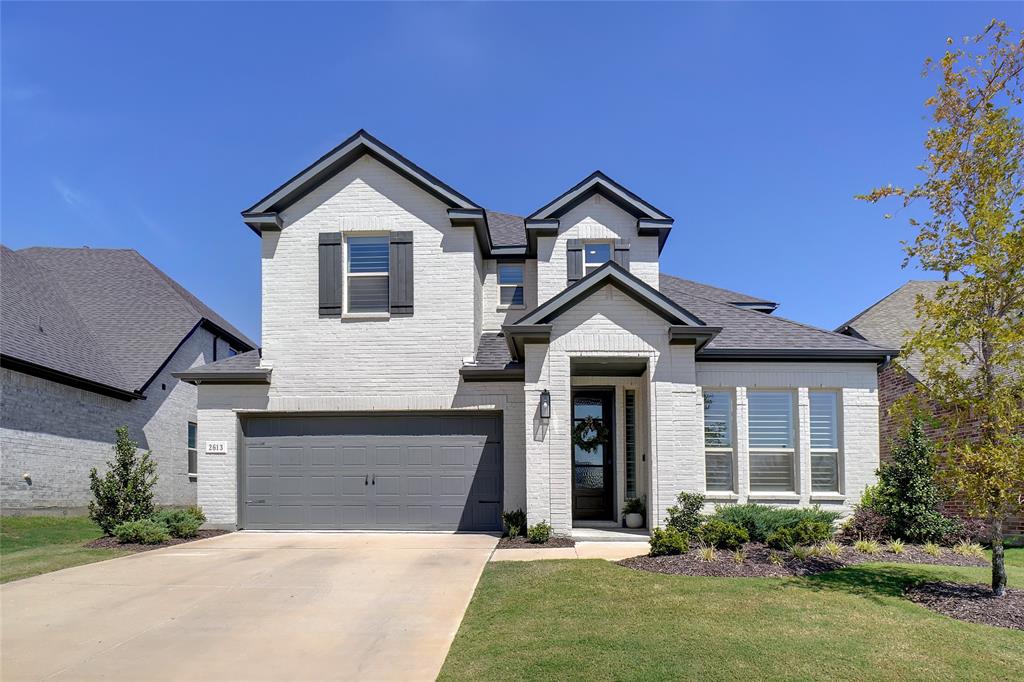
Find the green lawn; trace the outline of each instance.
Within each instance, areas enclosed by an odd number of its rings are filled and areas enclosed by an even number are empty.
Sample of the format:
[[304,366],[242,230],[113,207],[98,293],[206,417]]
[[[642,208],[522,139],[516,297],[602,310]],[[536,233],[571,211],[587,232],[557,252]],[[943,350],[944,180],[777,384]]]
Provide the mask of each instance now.
[[[986,583],[988,569],[907,566],[892,564],[861,565],[810,578],[777,579],[765,578],[731,579],[682,577],[643,573],[598,560],[491,563],[487,566],[441,673],[443,680],[626,679],[1024,679],[1024,636],[1022,632],[960,622],[936,614],[900,597],[905,583],[934,578]],[[1011,586],[1024,587],[1024,548],[1007,551]]]
[[0,582],[6,582],[65,568],[124,555],[131,552],[114,549],[90,549],[83,547],[84,543],[102,535],[100,529],[87,517],[22,517],[0,516]]

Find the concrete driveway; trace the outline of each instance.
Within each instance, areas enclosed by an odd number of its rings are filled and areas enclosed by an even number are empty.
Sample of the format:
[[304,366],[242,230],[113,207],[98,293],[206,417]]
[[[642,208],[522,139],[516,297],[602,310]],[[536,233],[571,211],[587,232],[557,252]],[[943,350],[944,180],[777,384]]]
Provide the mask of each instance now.
[[212,680],[435,679],[497,538],[484,535],[297,533],[238,533],[65,570],[0,586],[1,675],[4,682],[26,679]]

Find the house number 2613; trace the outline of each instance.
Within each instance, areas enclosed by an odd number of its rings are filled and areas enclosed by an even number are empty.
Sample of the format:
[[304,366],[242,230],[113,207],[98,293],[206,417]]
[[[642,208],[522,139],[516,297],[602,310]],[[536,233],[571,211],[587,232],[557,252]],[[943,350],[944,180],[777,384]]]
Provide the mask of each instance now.
[[206,448],[205,452],[208,454],[227,454],[227,441],[206,441]]

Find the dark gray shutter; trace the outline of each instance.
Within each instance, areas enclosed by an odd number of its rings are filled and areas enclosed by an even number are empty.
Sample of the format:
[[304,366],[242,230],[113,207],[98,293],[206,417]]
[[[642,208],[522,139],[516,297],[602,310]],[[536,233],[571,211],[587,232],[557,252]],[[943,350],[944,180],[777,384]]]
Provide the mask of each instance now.
[[389,276],[390,302],[390,315],[413,315],[414,288],[413,261],[413,232],[390,232]]
[[340,316],[342,312],[343,280],[342,245],[342,236],[340,232],[334,233],[320,233],[319,238],[319,315],[324,316]]
[[583,278],[583,244],[582,240],[576,239],[569,239],[567,242],[567,281],[570,285]]
[[628,271],[630,263],[630,242],[623,240],[615,240],[614,247],[613,259],[616,264]]

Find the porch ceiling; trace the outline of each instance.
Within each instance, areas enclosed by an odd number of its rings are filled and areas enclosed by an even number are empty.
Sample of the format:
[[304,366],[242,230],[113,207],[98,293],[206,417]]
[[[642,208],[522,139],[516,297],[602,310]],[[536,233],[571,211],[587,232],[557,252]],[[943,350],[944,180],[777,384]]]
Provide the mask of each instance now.
[[642,376],[647,368],[647,358],[613,357],[572,357],[570,361],[570,376],[607,377],[637,377]]

